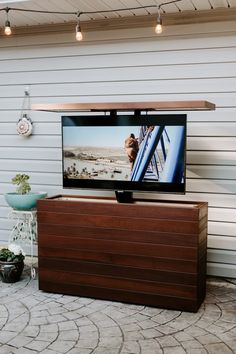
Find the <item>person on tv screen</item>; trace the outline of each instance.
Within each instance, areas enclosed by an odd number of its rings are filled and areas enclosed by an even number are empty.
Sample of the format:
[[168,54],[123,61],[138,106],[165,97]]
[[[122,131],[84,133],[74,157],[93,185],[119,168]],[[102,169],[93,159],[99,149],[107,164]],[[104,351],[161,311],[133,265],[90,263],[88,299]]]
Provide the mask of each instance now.
[[132,169],[134,164],[139,148],[138,140],[132,132],[126,140],[125,138],[125,148],[129,161],[131,165],[131,171]]

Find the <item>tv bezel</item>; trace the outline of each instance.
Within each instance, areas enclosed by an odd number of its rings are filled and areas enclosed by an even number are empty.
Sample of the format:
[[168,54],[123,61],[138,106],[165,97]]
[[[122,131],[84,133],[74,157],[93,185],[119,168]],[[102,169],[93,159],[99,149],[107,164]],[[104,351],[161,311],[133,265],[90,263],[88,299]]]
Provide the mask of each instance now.
[[[62,166],[63,188],[68,189],[84,189],[105,190],[135,192],[148,192],[169,193],[184,194],[186,191],[186,142],[187,114],[161,114],[157,113],[143,114],[139,113],[131,114],[132,113],[124,114],[107,115],[91,114],[87,115],[65,115],[61,116],[62,148]],[[64,144],[63,121],[68,118],[71,119],[76,119],[80,124],[76,126],[147,126],[154,125],[177,126],[179,125],[184,126],[184,179],[183,183],[148,182],[142,181],[141,182],[131,181],[112,180],[90,179],[73,179],[64,177]],[[159,123],[158,125],[157,121],[153,124],[154,117]]]

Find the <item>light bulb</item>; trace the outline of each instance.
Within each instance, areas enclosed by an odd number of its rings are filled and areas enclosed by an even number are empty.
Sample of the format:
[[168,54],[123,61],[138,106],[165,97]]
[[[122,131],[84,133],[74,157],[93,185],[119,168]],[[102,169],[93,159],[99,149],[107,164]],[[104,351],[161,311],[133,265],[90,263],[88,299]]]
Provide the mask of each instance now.
[[159,7],[157,15],[157,21],[155,29],[155,33],[157,34],[161,34],[163,30],[162,21],[160,9]]
[[77,24],[76,27],[76,40],[78,41],[82,41],[83,40],[83,36],[81,30],[81,28],[79,24]]
[[155,33],[157,34],[161,34],[163,31],[163,27],[161,23],[157,23],[156,27],[155,28]]
[[12,33],[10,23],[8,20],[5,22],[5,26],[4,31],[5,35],[11,35]]

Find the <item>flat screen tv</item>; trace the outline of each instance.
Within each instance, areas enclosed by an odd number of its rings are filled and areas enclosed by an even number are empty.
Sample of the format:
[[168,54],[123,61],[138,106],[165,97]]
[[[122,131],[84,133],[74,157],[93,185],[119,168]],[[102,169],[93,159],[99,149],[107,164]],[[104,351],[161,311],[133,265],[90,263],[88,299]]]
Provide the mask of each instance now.
[[101,189],[119,191],[133,191],[179,193],[185,193],[185,160],[186,138],[186,114],[132,114],[97,115],[62,116],[62,139],[63,161],[63,188]]

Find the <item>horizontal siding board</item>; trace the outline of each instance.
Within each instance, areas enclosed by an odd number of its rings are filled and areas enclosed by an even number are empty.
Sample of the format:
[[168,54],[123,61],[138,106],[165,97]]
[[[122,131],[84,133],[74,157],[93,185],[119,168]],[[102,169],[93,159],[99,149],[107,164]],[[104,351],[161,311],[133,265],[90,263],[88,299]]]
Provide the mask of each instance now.
[[1,136],[1,146],[4,147],[16,147],[14,148],[21,147],[30,148],[32,147],[37,148],[35,147],[42,148],[57,148],[61,147],[61,136],[39,136],[41,135],[35,136],[33,135],[28,138],[23,137],[18,135],[3,135],[5,136]]
[[218,276],[220,277],[235,278],[236,270],[236,266],[233,264],[228,264],[218,263],[208,262],[207,265],[207,274],[210,275]]
[[220,151],[236,151],[236,141],[235,137],[203,137],[199,136],[201,137],[188,137],[187,142],[187,148],[188,150],[207,151],[215,151],[213,150]]
[[1,205],[0,210],[0,217],[2,218],[6,217],[4,218],[7,218],[9,214],[9,207],[2,207]]
[[[38,135],[45,135],[43,136],[57,134],[58,136],[61,132],[61,124],[58,122],[54,123],[46,122],[48,123],[42,122],[44,123],[33,123],[33,134]],[[1,123],[0,121],[0,136],[3,135],[7,135],[16,134],[16,123]]]
[[[62,117],[58,113],[50,112],[31,111],[29,115],[33,123],[43,122],[44,123],[50,123],[55,122],[60,123],[60,118]],[[2,106],[0,106],[0,114],[1,112],[0,118],[0,122],[3,123],[13,123],[16,125],[21,116],[22,111],[21,110],[22,107],[18,107],[17,109],[13,109],[9,110],[9,109],[4,110]],[[20,85],[21,89],[21,93],[24,93],[22,92],[22,88]],[[21,99],[23,102],[23,97]]]
[[[224,208],[215,208],[209,207],[208,210],[208,219],[211,221],[219,221],[219,220],[223,222],[236,222],[236,209]],[[235,226],[235,235],[236,233],[236,224]]]
[[208,223],[208,228],[209,234],[216,235],[230,236],[235,238],[236,240],[236,221],[234,222],[215,222],[211,221],[209,222]]
[[[14,222],[11,220],[7,218],[2,218],[0,217],[1,228],[4,230],[10,230],[8,231],[12,230],[13,226],[14,226]],[[10,209],[9,212],[10,214]]]
[[186,190],[189,192],[197,192],[214,193],[231,194],[235,195],[235,199],[236,197],[236,180],[217,180],[197,179],[187,179],[186,184]]
[[218,179],[224,179],[229,180],[227,179],[235,180],[236,178],[236,166],[223,166],[225,165],[217,166],[212,166],[192,165],[187,165],[187,177],[192,178],[197,178]]
[[[96,86],[106,95],[106,87],[114,86],[118,92],[120,86],[122,85],[126,88],[137,86],[137,88],[134,93],[142,92],[139,85],[143,85],[143,93],[150,94],[156,93],[161,94],[173,94],[177,92],[180,94],[197,93],[201,92],[202,94],[209,93],[214,93],[235,92],[236,78],[192,78],[182,79],[181,76],[174,78],[172,76],[160,78],[159,73],[155,74],[155,70],[153,67],[149,75],[146,75],[143,69],[145,67],[140,67],[135,70],[139,75],[132,74],[132,70],[130,69],[125,73],[117,69],[112,69],[113,75],[111,75],[110,70],[103,69],[99,74],[97,70],[90,70],[90,79],[86,79],[87,73],[80,72],[73,75],[73,79],[69,80],[67,72],[63,71],[57,73],[58,77],[61,81],[53,85],[53,96],[63,96],[66,90],[67,96],[73,96],[83,88],[83,92],[85,93],[89,90],[93,91],[90,93],[95,93]],[[35,81],[35,85],[31,90],[32,97],[52,95],[52,88],[50,82],[50,74],[38,72],[37,75],[41,77],[41,81]],[[17,99],[22,97],[22,91],[14,93],[10,89],[15,86],[10,82],[8,86],[4,85],[0,86],[0,98],[13,98]]]
[[7,159],[8,160],[5,160],[3,165],[0,165],[0,171],[10,171],[17,172],[15,171],[22,172],[26,171],[28,172],[49,173],[61,173],[62,171],[62,166],[61,161],[46,161],[33,159],[31,160],[23,160],[25,159],[19,160],[20,159],[15,160],[11,160]]
[[207,253],[207,258],[208,262],[221,263],[228,263],[236,265],[236,251],[220,250],[209,249]]
[[9,236],[9,230],[5,230],[1,229],[0,232],[0,245],[2,246],[7,245]]
[[[48,169],[49,171],[49,168],[43,169],[43,172],[39,173],[39,168],[35,168],[35,172],[30,171],[29,169],[22,169],[24,170],[19,169],[19,168],[13,171],[10,171],[10,169],[7,169],[7,171],[1,171],[1,183],[7,183],[11,182],[11,179],[15,176],[16,172],[18,173],[23,172],[23,173],[27,170],[27,173],[30,174],[30,181],[29,179],[30,184],[38,184],[51,185],[55,185],[57,186],[61,184],[62,180],[62,167],[58,173],[54,171],[58,168],[54,169],[52,165],[51,170],[52,171],[47,172]],[[34,168],[30,167],[32,171],[33,169]]]
[[[8,73],[0,73],[0,79],[1,85],[8,85],[17,83],[24,85],[26,81],[32,84],[40,84],[49,82],[62,83],[81,82],[88,86],[90,81],[98,83],[106,81],[106,82],[123,81],[131,80],[135,81],[142,80],[153,80],[151,81],[167,79],[172,80],[194,79],[219,78],[229,78],[229,89],[227,90],[233,89],[233,84],[236,78],[232,78],[232,73],[236,71],[236,62],[234,63],[227,63],[227,65],[218,63],[195,65],[188,64],[188,65],[157,66],[126,67],[118,68],[106,68],[63,70],[55,71],[57,70],[41,71],[31,71]],[[97,57],[97,61],[96,65],[99,66],[99,61]],[[222,88],[218,87],[218,91]],[[204,91],[204,86],[201,87]]]
[[6,60],[2,59],[1,62],[0,72],[19,72],[28,70],[32,71],[43,70],[60,70],[77,69],[78,67],[81,69],[90,69],[98,67],[97,62],[98,60],[100,68],[119,67],[122,65],[124,67],[132,67],[145,64],[146,66],[188,64],[194,64],[198,65],[201,64],[218,62],[223,63],[234,62],[236,55],[236,47],[231,48],[225,48],[223,50],[216,48],[211,48],[191,50],[184,50],[162,51],[157,49],[156,51],[140,52],[135,48],[133,52],[126,53],[124,52],[108,54],[101,53],[87,54],[82,54],[78,51],[70,55],[66,55],[62,53],[55,57],[38,58],[36,51],[35,57],[29,59],[27,58],[23,60],[15,59]]
[[[47,173],[44,172],[46,171],[42,171],[32,172],[30,169],[30,163],[29,166],[25,165],[25,168],[20,171],[19,172],[31,174],[30,175],[30,183],[33,187],[33,184],[37,184],[52,185],[60,185],[60,183],[62,179],[61,173],[56,173],[51,171]],[[8,171],[1,171],[1,192],[4,193],[9,192],[13,192],[15,187],[13,186],[9,186],[7,191],[6,188],[8,185],[8,183],[11,183],[11,179],[15,176],[18,171],[19,170],[15,170],[11,171],[7,170]]]
[[[60,85],[67,85],[67,90],[69,94],[81,88],[81,83],[86,88],[91,88],[94,83],[101,86],[106,82],[106,85],[118,83],[125,83],[132,80],[137,86],[140,82],[145,84],[149,83],[150,88],[148,92],[153,92],[156,85],[156,90],[162,92],[171,93],[176,92],[177,86],[180,92],[187,92],[191,87],[191,92],[228,92],[235,91],[235,85],[236,79],[231,77],[232,71],[236,71],[236,63],[234,64],[227,64],[228,71],[224,72],[225,65],[219,68],[219,64],[202,64],[200,68],[198,66],[192,67],[185,65],[174,67],[165,66],[157,67],[147,67],[143,66],[132,68],[112,68],[81,70],[41,71],[29,72],[10,73],[0,74],[0,80],[2,87],[0,85],[0,97],[7,97],[4,88],[7,85],[14,85],[16,79],[22,85],[29,80],[33,84],[45,86],[45,94],[49,94],[50,88],[44,84],[55,82],[55,95],[63,95],[63,89]],[[34,95],[39,95],[39,87],[33,90]]]
[[192,123],[192,122],[187,125],[188,136],[202,136],[200,137],[208,136],[206,137],[213,136],[222,136],[226,137],[228,136],[232,136],[236,137],[236,122],[219,122],[209,123],[205,122],[197,123]]
[[232,250],[236,251],[236,238],[234,237],[225,236],[221,235],[222,236],[217,236],[209,234],[208,237],[208,248],[226,250]]
[[47,160],[60,161],[61,164],[62,153],[61,149],[52,147],[50,148],[37,148],[31,147],[30,149],[23,147],[18,146],[17,148],[13,147],[1,147],[0,145],[0,158],[4,161],[5,159],[10,160],[20,159],[29,160]]
[[202,123],[209,122],[220,122],[236,122],[235,108],[232,109],[228,107],[226,108],[219,108],[218,106],[217,110],[213,111],[205,111],[197,112],[199,111],[192,112],[188,112],[188,122],[200,122],[198,123],[204,122]]
[[210,169],[212,166],[210,165],[216,165],[223,166],[220,168],[224,169],[225,166],[235,166],[236,164],[236,151],[188,151],[186,155],[187,165],[188,163],[188,169],[189,169],[193,168],[189,165],[197,165],[202,164],[207,165]]

